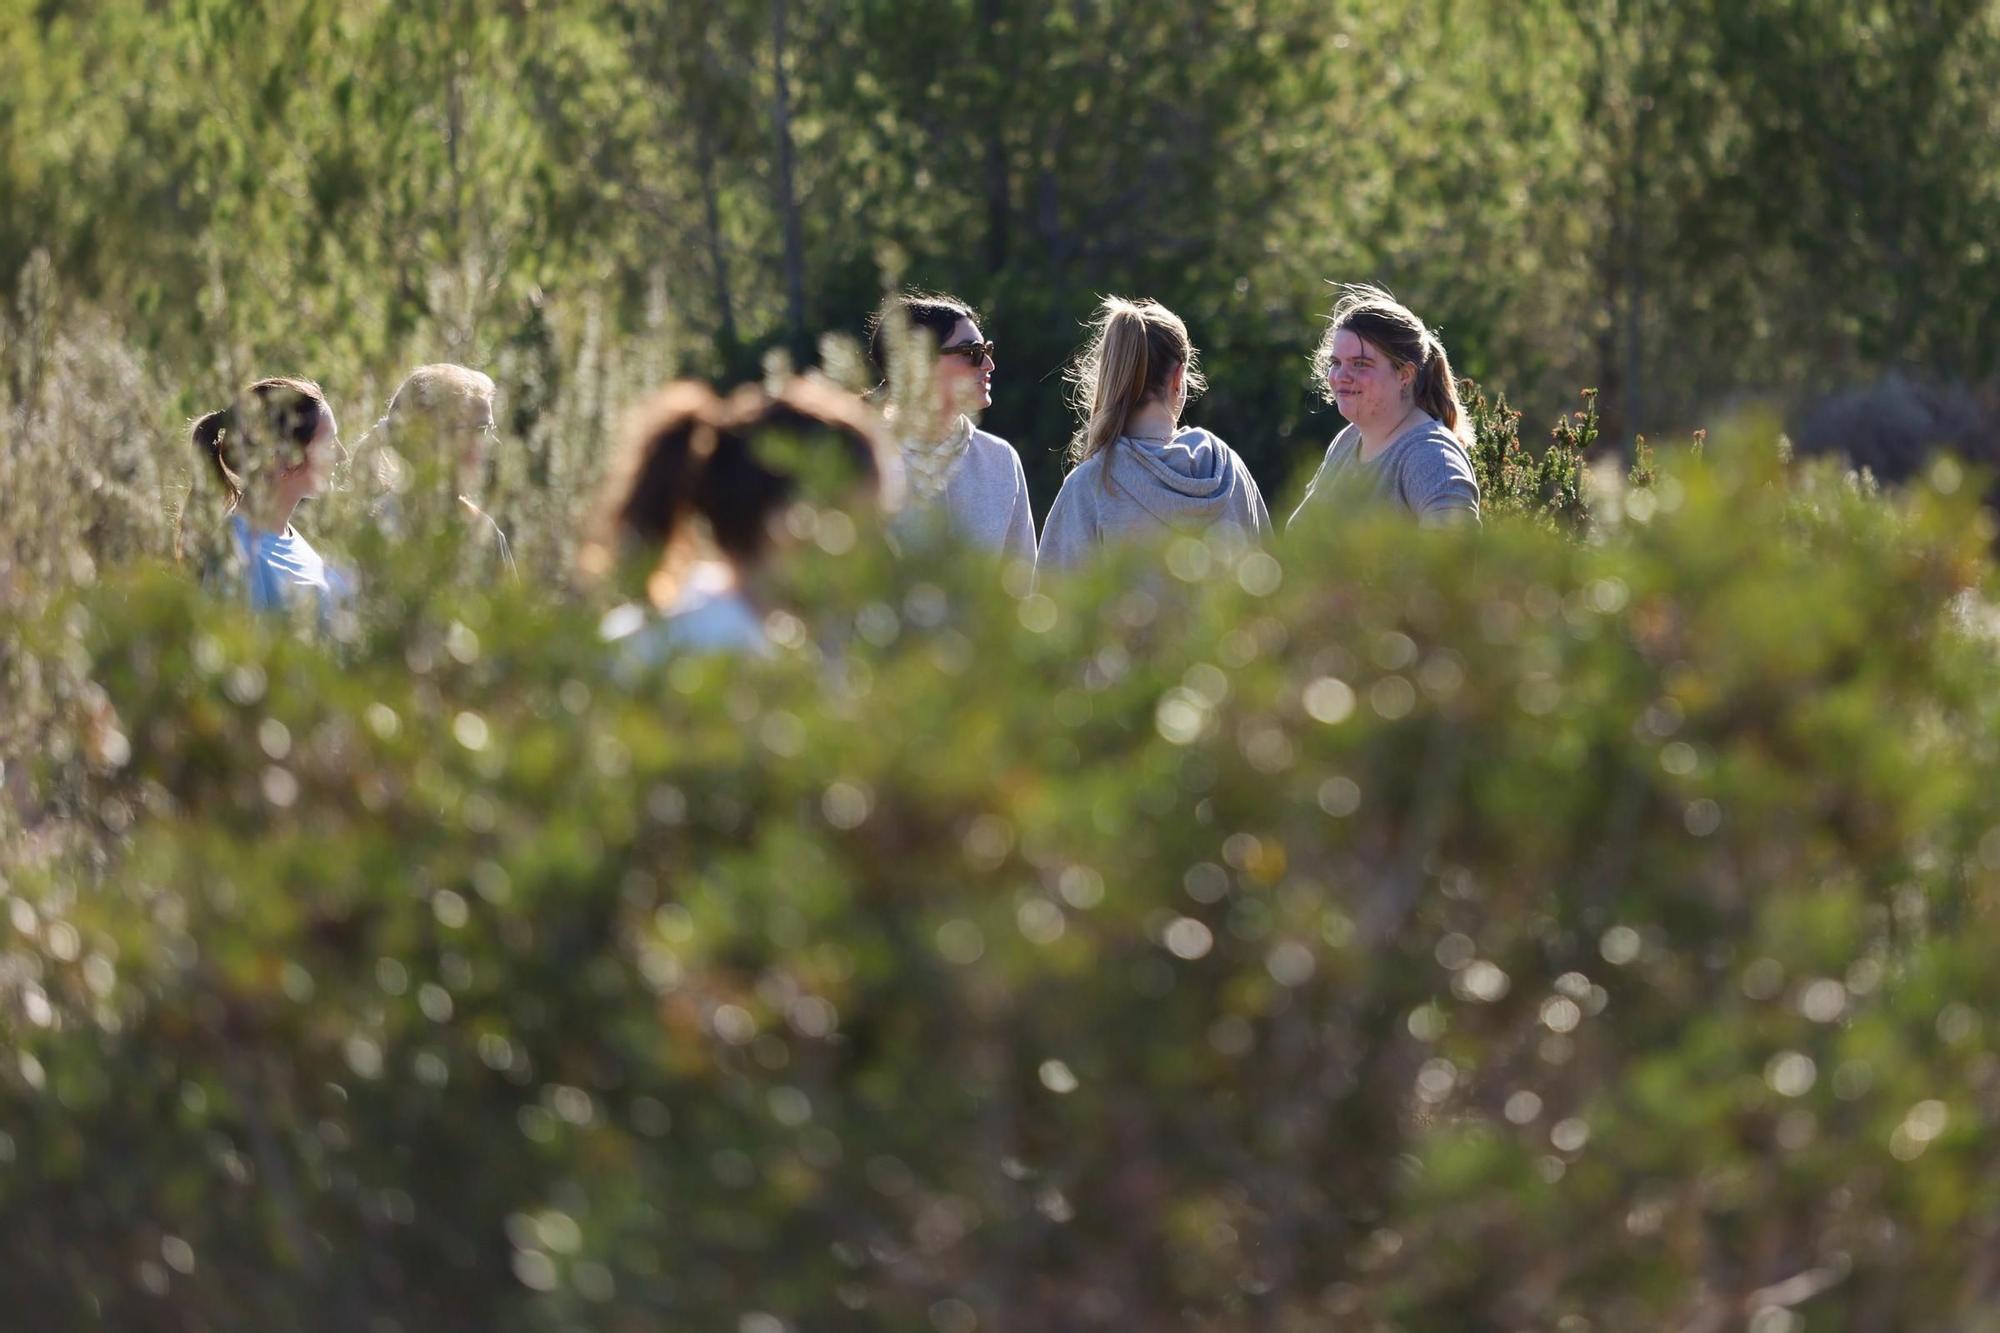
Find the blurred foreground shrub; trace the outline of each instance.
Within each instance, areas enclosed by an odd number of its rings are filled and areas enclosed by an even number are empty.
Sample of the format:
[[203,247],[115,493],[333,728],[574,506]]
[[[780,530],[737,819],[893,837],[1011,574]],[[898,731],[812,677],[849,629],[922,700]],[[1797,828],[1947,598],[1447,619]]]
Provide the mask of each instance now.
[[612,670],[582,609],[441,591],[419,551],[374,574],[364,613],[321,644],[203,598],[171,571],[119,573],[33,628],[31,651],[70,662],[103,692],[76,746],[98,766],[87,814],[112,856],[14,864],[0,928],[0,1300],[34,1327],[774,1330],[1981,1327],[1996,1291],[2000,977],[1989,957],[2000,862],[1984,525],[1970,496],[1922,488],[1892,502],[1738,445],[1602,504],[1589,542],[1515,522],[1449,535],[1355,521],[1243,559],[1192,540],[1037,595],[976,562],[883,560],[827,525],[775,664],[687,659],[634,679]]

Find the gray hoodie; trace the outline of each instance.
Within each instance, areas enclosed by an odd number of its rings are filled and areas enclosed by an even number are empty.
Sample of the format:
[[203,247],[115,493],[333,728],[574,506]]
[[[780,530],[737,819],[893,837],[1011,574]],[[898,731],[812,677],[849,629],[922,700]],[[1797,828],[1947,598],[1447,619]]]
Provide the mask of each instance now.
[[[1036,556],[1036,538],[1028,490],[1021,459],[1009,443],[966,422],[964,438],[921,450],[906,448],[912,482],[910,502],[896,522],[897,530],[911,536],[934,524],[973,548],[1001,554],[1011,560],[1033,563]],[[943,476],[934,480],[925,475],[926,468]]]
[[1480,517],[1480,493],[1472,463],[1463,442],[1427,413],[1397,437],[1373,461],[1360,459],[1361,438],[1358,429],[1350,424],[1337,435],[1287,525],[1288,530],[1340,497],[1395,504],[1412,515],[1424,526],[1442,526],[1469,519],[1476,524]]
[[1268,544],[1273,532],[1264,499],[1247,468],[1229,446],[1205,429],[1182,428],[1169,443],[1122,437],[1077,466],[1067,476],[1043,526],[1038,570],[1076,568],[1109,541],[1163,536],[1170,532],[1200,532],[1221,524],[1237,529],[1246,539]]

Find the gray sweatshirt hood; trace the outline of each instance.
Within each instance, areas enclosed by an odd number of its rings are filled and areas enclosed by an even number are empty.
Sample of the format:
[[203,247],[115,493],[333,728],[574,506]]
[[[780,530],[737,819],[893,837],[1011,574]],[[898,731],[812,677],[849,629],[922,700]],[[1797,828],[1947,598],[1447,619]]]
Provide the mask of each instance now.
[[1243,486],[1251,483],[1233,454],[1221,441],[1202,428],[1187,427],[1166,442],[1122,437],[1105,450],[1104,461],[1111,487],[1162,520],[1179,527],[1191,520],[1223,517],[1240,511]]
[[1229,445],[1204,430],[1188,427],[1166,442],[1121,438],[1077,466],[1065,480],[1043,528],[1038,569],[1074,569],[1111,541],[1233,528],[1251,541],[1267,542],[1272,534],[1268,513],[1254,478]]

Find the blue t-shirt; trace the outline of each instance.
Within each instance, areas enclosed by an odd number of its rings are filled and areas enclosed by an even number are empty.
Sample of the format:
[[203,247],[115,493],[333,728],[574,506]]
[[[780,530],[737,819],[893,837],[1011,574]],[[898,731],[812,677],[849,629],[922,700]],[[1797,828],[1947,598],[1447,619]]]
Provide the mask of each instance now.
[[282,533],[269,533],[253,528],[242,515],[233,515],[230,523],[242,563],[249,605],[256,611],[279,611],[291,606],[296,598],[309,594],[315,599],[322,616],[351,593],[352,579],[336,566],[327,564],[307,540],[288,524]]
[[648,667],[678,654],[730,654],[771,658],[775,652],[755,611],[735,593],[687,597],[666,616],[656,616],[634,603],[615,608],[604,617],[600,632],[629,665]]
[[775,649],[765,631],[762,617],[734,586],[725,568],[712,563],[698,567],[669,610],[658,616],[647,607],[629,603],[613,609],[601,620],[600,633],[627,666],[644,668],[680,654],[729,654],[765,658],[775,656]]

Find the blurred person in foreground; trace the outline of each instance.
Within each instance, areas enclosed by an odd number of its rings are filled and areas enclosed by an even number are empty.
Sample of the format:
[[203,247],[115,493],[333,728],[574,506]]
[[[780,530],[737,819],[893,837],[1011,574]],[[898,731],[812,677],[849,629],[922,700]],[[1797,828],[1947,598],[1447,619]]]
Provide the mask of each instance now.
[[1470,455],[1471,430],[1444,347],[1436,334],[1385,290],[1367,284],[1344,287],[1313,361],[1319,386],[1349,424],[1336,435],[1287,529],[1320,512],[1336,494],[1395,504],[1427,527],[1479,521],[1480,494]]
[[1101,304],[1091,340],[1069,370],[1074,405],[1082,421],[1068,451],[1072,465],[1043,527],[1038,570],[1075,568],[1112,541],[1229,529],[1245,542],[1269,542],[1271,525],[1263,496],[1241,457],[1214,433],[1181,423],[1190,396],[1206,387],[1186,325],[1176,314],[1154,301],[1106,297]]
[[[226,562],[231,572],[240,573],[250,606],[257,611],[281,611],[296,605],[310,605],[322,617],[352,591],[352,577],[326,561],[292,522],[300,503],[324,489],[331,471],[338,430],[331,408],[316,383],[294,378],[267,378],[252,384],[230,406],[205,414],[192,425],[191,440],[221,486],[227,515]],[[176,555],[185,553],[186,513],[176,537]],[[204,579],[215,579],[222,571],[205,569]]]
[[815,377],[796,377],[774,392],[750,384],[722,399],[706,384],[689,381],[671,385],[635,411],[605,492],[599,528],[580,556],[587,575],[623,574],[642,594],[605,615],[601,633],[631,661],[644,665],[680,653],[774,654],[766,618],[784,608],[780,575],[812,533],[822,551],[843,545],[826,539],[829,527],[838,528],[850,543],[861,524],[895,512],[903,493],[900,460],[883,442],[878,416],[855,396]]
[[433,510],[450,510],[465,522],[464,532],[489,573],[518,576],[510,546],[499,524],[480,505],[495,432],[495,384],[487,374],[459,365],[439,363],[421,366],[410,373],[395,392],[386,411],[367,436],[363,446],[373,446],[374,480],[384,493],[374,508],[375,518],[385,529],[399,536],[440,517]]
[[886,400],[889,426],[903,453],[909,496],[897,527],[908,533],[930,520],[973,547],[1032,564],[1036,556],[1036,534],[1024,469],[1014,446],[974,424],[993,401],[993,378],[997,368],[995,344],[984,339],[975,310],[952,295],[908,291],[889,297],[869,325],[869,354],[883,381],[878,393]]

